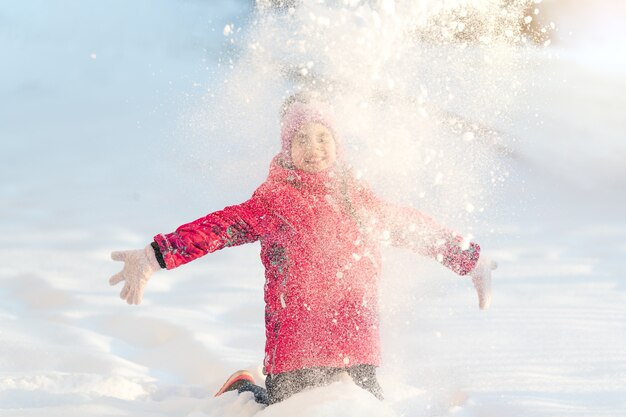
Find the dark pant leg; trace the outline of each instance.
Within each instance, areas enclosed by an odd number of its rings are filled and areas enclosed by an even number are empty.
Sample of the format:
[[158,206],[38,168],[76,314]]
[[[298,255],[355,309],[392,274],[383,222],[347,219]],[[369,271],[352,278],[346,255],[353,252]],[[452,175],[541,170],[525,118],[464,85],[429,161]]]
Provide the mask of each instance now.
[[307,388],[321,386],[329,384],[335,376],[343,371],[339,368],[307,368],[266,376],[266,382],[269,404],[273,404],[284,400],[297,393],[301,392]]
[[356,365],[345,369],[346,371],[352,378],[356,385],[372,393],[378,400],[383,400],[384,398],[382,389],[378,383],[376,375],[376,368],[372,365]]
[[255,398],[255,401],[260,404],[269,405],[269,402],[267,390],[263,388],[248,381],[244,381],[237,389],[238,393],[247,392],[252,392]]
[[324,385],[329,383],[334,375],[338,374],[342,370],[334,368],[314,368],[310,369],[304,369],[287,372],[274,375],[267,375],[265,383],[267,388],[263,388],[248,381],[243,381],[237,388],[238,393],[247,392],[252,392],[257,403],[268,405],[282,401],[295,394],[302,391],[307,388]]
[[268,403],[273,404],[284,400],[295,394],[300,392],[308,388],[328,385],[339,374],[344,371],[348,373],[357,386],[367,390],[380,400],[384,399],[383,392],[376,378],[376,368],[372,365],[357,365],[347,368],[312,368],[296,370],[278,374],[266,376],[266,382]]

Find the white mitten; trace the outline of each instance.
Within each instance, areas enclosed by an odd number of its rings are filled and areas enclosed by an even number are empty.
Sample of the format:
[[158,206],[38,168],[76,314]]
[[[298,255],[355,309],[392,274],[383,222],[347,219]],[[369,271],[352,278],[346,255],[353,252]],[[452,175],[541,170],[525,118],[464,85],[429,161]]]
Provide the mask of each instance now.
[[472,281],[478,295],[479,304],[479,308],[483,310],[487,309],[491,303],[492,298],[491,281],[491,271],[497,269],[497,263],[485,255],[481,255],[478,262],[475,267],[470,273]]
[[123,261],[124,265],[123,270],[111,277],[109,281],[110,285],[115,285],[122,281],[126,282],[120,294],[121,298],[127,301],[128,304],[139,304],[142,300],[144,288],[153,273],[161,268],[157,260],[152,246],[148,245],[144,249],[112,252],[110,257],[116,261]]

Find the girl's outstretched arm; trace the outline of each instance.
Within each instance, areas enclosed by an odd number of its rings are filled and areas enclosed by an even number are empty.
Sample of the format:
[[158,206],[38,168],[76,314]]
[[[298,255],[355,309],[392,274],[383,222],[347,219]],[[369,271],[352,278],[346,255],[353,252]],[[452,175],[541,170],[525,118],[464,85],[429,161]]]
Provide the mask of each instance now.
[[460,275],[470,275],[478,296],[479,308],[483,310],[488,308],[492,300],[491,283],[491,271],[497,268],[497,264],[487,256],[481,256],[479,244],[468,242],[461,236],[444,227],[428,216],[413,208],[394,205],[379,198],[365,186],[360,193],[369,210],[374,213],[379,224],[377,228],[383,235],[383,240],[390,240],[393,245],[407,247],[419,253],[433,258]]
[[378,222],[376,229],[381,233],[381,238],[388,241],[395,246],[405,247],[436,260],[459,275],[465,275],[474,269],[480,256],[480,246],[473,242],[467,242],[464,238],[438,223],[433,219],[414,208],[401,206],[390,203],[378,197],[369,188],[363,187],[361,194],[369,210]]
[[130,304],[139,304],[142,300],[144,288],[154,272],[164,268],[171,269],[211,252],[230,246],[234,246],[255,241],[280,226],[275,216],[267,214],[264,201],[255,195],[251,199],[239,205],[228,207],[181,226],[173,233],[156,235],[151,244],[140,250],[113,252],[111,256],[113,260],[124,262],[123,270],[109,279],[112,286],[124,281],[124,286],[119,296]]
[[241,204],[227,207],[222,210],[211,213],[192,222],[180,226],[174,232],[166,234],[159,234],[154,237],[156,257],[163,268],[172,269],[205,255],[223,248],[254,242],[278,226],[276,218],[268,214],[264,201],[255,195],[249,200]]

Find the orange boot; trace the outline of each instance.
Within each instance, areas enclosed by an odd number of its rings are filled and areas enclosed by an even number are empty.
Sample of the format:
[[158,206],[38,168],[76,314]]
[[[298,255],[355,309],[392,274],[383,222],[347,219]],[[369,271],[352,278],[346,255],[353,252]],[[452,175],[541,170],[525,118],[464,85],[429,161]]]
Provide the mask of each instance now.
[[254,379],[251,373],[245,370],[239,370],[231,375],[215,395],[215,397],[219,396],[225,392],[237,390],[243,385],[247,382],[255,385]]

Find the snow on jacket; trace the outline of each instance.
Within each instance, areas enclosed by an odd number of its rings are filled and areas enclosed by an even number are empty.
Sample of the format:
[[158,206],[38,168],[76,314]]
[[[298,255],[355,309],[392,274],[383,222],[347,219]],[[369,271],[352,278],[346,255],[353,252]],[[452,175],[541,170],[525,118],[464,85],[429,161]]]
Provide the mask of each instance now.
[[380,241],[410,248],[421,254],[434,258],[460,275],[465,275],[474,268],[479,256],[480,247],[473,243],[463,250],[462,240],[415,209],[395,206],[380,199],[366,186],[358,181],[347,171],[338,169],[315,173],[309,173],[283,168],[276,157],[270,168],[269,176],[248,201],[213,213],[180,227],[173,233],[156,235],[155,239],[167,269],[172,269],[216,250],[259,240],[266,279],[264,288],[266,336],[264,367],[266,374],[273,374],[310,367],[342,367],[360,364],[380,365],[377,299],[377,284],[381,268]]

